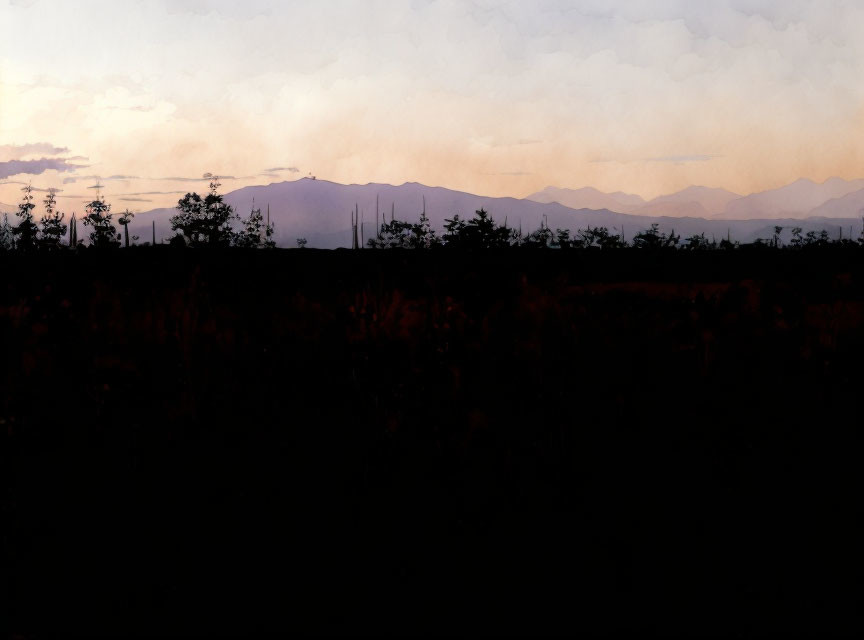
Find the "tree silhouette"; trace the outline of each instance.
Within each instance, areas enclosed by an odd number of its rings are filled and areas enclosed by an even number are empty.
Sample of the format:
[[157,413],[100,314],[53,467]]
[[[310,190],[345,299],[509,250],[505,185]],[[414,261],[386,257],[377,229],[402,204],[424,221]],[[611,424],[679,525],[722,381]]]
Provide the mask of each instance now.
[[662,249],[675,248],[681,236],[676,236],[673,229],[668,236],[664,233],[659,233],[659,223],[652,223],[649,229],[635,235],[633,241],[633,247],[641,249]]
[[121,215],[118,219],[118,223],[123,226],[124,234],[123,232],[125,248],[129,248],[130,244],[129,241],[129,237],[128,226],[135,214],[133,213],[127,208]]
[[55,190],[50,189],[47,196],[43,201],[46,213],[40,220],[41,230],[40,246],[49,250],[61,248],[61,241],[67,230],[67,225],[62,222],[66,215],[56,209],[56,203]]
[[253,207],[248,218],[243,221],[243,225],[239,232],[233,234],[232,241],[233,246],[244,248],[271,248],[275,246],[275,242],[271,239],[273,232],[273,225],[265,223],[263,215],[260,208]]
[[407,222],[395,219],[388,222],[383,222],[376,237],[370,238],[367,242],[367,246],[371,248],[384,249],[409,248],[412,246],[413,234],[413,225]]
[[431,228],[431,224],[424,207],[418,224],[411,225],[410,236],[408,241],[411,248],[422,249],[429,249],[439,244],[439,240],[436,236],[435,231]]
[[691,251],[702,250],[712,250],[717,248],[717,245],[715,241],[708,241],[704,233],[696,234],[686,239],[681,247],[682,249]]
[[804,243],[802,236],[802,231],[803,231],[801,227],[796,226],[791,229],[791,235],[790,246],[794,248],[801,248]]
[[31,251],[37,247],[37,234],[38,230],[34,220],[32,212],[35,207],[33,203],[32,186],[29,184],[22,188],[23,195],[21,203],[18,206],[18,210],[16,214],[21,220],[17,227],[12,231],[17,238],[15,245],[18,250],[25,251]]
[[203,198],[197,193],[188,193],[178,201],[177,209],[181,212],[170,219],[172,231],[179,231],[183,239],[192,246],[230,246],[234,233],[230,224],[236,217],[232,207],[223,201],[223,196],[218,193],[219,182],[217,177],[205,173],[205,177],[211,178],[209,193]]
[[607,227],[599,227],[591,228],[590,225],[585,229],[581,229],[577,231],[577,235],[575,239],[571,241],[572,245],[576,248],[591,249],[589,248],[612,249],[617,249],[624,248],[628,245],[622,240],[620,236],[611,234]]
[[73,248],[77,247],[78,243],[77,228],[77,220],[74,212],[73,212],[69,227],[69,247]]
[[553,246],[563,249],[568,249],[572,248],[573,243],[570,236],[570,229],[560,229],[556,228]]
[[823,229],[819,232],[814,231],[810,231],[804,236],[803,245],[806,248],[823,248],[830,245],[830,239],[827,231]]
[[497,226],[491,216],[482,208],[475,212],[475,216],[470,220],[466,221],[459,218],[458,214],[451,219],[445,219],[445,233],[442,239],[446,245],[450,247],[470,250],[509,247],[511,243],[512,233],[504,226]]
[[9,222],[7,213],[3,213],[3,220],[0,224],[0,250],[6,250],[6,251],[14,249],[15,244],[14,237],[14,230]]
[[91,247],[100,248],[114,248],[120,246],[120,236],[112,221],[113,216],[110,212],[111,205],[105,202],[104,196],[98,196],[85,206],[86,214],[83,219],[83,225],[93,227],[89,237]]
[[541,223],[541,227],[528,235],[523,241],[521,245],[526,248],[544,249],[551,247],[555,239],[552,232],[545,224]]
[[772,239],[774,248],[780,248],[781,244],[780,243],[780,235],[783,229],[783,226],[774,226],[774,234]]

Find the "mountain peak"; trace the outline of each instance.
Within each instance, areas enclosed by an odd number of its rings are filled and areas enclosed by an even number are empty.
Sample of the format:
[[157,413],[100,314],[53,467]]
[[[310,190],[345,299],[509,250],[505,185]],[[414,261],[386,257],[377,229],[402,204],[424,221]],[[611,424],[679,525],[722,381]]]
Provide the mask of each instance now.
[[612,193],[605,193],[593,187],[588,186],[574,189],[548,186],[543,190],[527,196],[527,200],[543,203],[551,203],[555,202],[574,209],[607,209],[620,212],[628,212],[643,204],[644,200],[638,195],[625,193],[620,191]]

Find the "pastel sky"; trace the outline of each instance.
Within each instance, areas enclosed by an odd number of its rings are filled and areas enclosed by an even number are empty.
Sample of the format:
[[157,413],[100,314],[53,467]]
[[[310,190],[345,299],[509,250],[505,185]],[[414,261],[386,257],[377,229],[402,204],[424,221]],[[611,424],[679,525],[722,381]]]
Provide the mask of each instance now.
[[524,196],[547,185],[622,190],[650,197],[699,183],[745,193],[781,186],[798,178],[864,178],[864,2],[820,0],[658,0],[654,1],[464,0],[265,1],[261,0],[0,0],[0,202],[16,203],[21,183],[58,188],[70,211],[91,194],[97,175],[114,205],[141,210],[174,204],[185,190],[207,188],[200,175],[209,171],[225,176],[223,190],[312,175],[339,182],[419,182],[490,195]]

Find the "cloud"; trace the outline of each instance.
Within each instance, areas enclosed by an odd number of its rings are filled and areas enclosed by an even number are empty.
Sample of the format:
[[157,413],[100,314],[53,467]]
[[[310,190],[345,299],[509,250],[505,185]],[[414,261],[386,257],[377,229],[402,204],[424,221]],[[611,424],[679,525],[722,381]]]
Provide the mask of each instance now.
[[0,145],[0,158],[7,160],[18,160],[30,155],[35,155],[50,156],[67,154],[70,150],[65,147],[58,147],[52,144],[45,142],[29,143],[21,145]]
[[291,166],[293,167],[276,167],[265,169],[266,174],[286,171],[288,172],[295,173],[299,172],[299,168]]
[[118,199],[121,201],[130,202],[151,202],[154,200],[142,198],[127,197],[123,197]]
[[4,162],[0,162],[0,178],[4,178],[21,174],[39,175],[49,170],[61,172],[67,172],[76,171],[86,165],[76,165],[68,163],[65,159],[55,158],[42,158],[38,160],[13,160]]
[[99,181],[106,180],[104,181],[119,180],[134,180],[143,179],[138,176],[124,175],[114,175],[106,177],[95,175],[81,175],[83,176],[68,177],[63,180],[64,184],[69,183],[74,183],[78,180],[95,180]]
[[157,191],[137,192],[120,194],[120,195],[131,196],[154,195],[167,195],[182,194],[186,192],[178,189],[173,191]]
[[[44,192],[46,193],[52,191],[56,193],[63,191],[62,189],[50,188],[47,189],[43,188],[33,187],[31,186],[32,191],[37,192]],[[26,185],[31,184],[23,181],[11,180],[7,180],[0,183],[0,185]]]
[[[204,174],[204,176],[199,178],[185,177],[171,177],[151,178],[152,180],[186,182],[202,182],[210,179],[215,176],[211,174]],[[218,180],[232,180],[243,179],[233,176],[228,176],[218,175]]]
[[701,154],[695,154],[691,155],[677,155],[661,156],[638,159],[593,158],[587,161],[592,164],[615,163],[625,164],[640,163],[665,163],[678,164],[706,162],[722,157],[721,155]]
[[134,111],[139,112],[149,112],[155,110],[156,106],[143,106],[140,105],[136,106],[131,106],[127,107],[119,106],[108,106],[104,107],[105,109],[114,110]]
[[510,172],[492,172],[484,173],[484,175],[510,176],[529,176],[534,174],[530,172],[518,171],[512,171]]
[[645,159],[645,162],[675,163],[707,162],[721,156],[713,155],[673,155],[671,156],[664,156]]

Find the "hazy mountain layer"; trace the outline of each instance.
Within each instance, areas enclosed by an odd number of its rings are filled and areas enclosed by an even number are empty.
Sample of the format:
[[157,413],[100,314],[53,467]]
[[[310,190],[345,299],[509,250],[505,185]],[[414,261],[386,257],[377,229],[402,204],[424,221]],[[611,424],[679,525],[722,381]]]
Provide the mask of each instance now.
[[[309,247],[330,248],[351,246],[350,213],[356,205],[362,212],[366,240],[374,233],[377,197],[380,222],[383,217],[389,218],[393,210],[398,219],[417,222],[424,205],[434,228],[442,231],[445,219],[457,214],[468,218],[481,207],[490,212],[495,220],[527,232],[537,229],[544,219],[551,229],[567,228],[572,231],[589,226],[602,226],[623,231],[626,240],[656,222],[666,232],[673,230],[683,238],[696,233],[704,233],[719,240],[729,234],[733,239],[745,242],[772,236],[774,224],[786,227],[801,226],[805,231],[826,229],[835,238],[841,231],[858,235],[861,231],[861,220],[826,219],[806,220],[788,219],[720,220],[695,217],[639,216],[607,210],[573,209],[557,203],[541,203],[529,200],[487,197],[414,183],[396,186],[383,184],[345,185],[319,180],[304,179],[262,186],[248,187],[227,194],[226,199],[244,217],[254,204],[266,212],[269,205],[271,219],[275,224],[275,237],[279,246],[292,247],[299,237],[307,238]],[[129,230],[143,242],[151,240],[151,225],[155,220],[157,241],[171,237],[169,220],[176,209],[155,209],[136,216]]]
[[539,192],[530,195],[524,199],[542,203],[558,203],[573,209],[607,209],[620,212],[629,212],[645,204],[644,199],[640,196],[621,192],[605,193],[591,187],[576,189],[568,189],[549,186]]
[[730,202],[722,213],[717,216],[725,219],[774,218],[802,218],[811,215],[811,211],[832,199],[839,198],[858,190],[864,189],[864,180],[845,181],[839,178],[832,178],[822,183],[816,183],[805,178],[780,188],[753,194]]
[[847,194],[842,197],[830,200],[817,207],[810,212],[810,216],[831,217],[847,217],[851,218],[864,216],[864,188],[857,191]]

